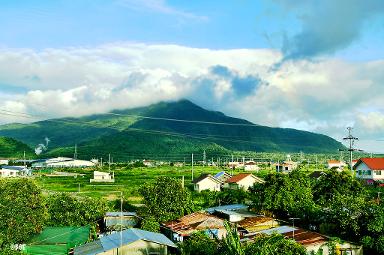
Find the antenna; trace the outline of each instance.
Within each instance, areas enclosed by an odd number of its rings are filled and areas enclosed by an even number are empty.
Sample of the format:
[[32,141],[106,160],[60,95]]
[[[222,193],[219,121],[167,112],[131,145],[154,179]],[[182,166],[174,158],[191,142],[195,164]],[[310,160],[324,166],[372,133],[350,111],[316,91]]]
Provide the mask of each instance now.
[[192,174],[192,182],[194,178],[193,179],[194,175],[193,177],[194,173],[194,158],[193,160],[194,155],[192,152],[191,159],[192,172],[191,170]]

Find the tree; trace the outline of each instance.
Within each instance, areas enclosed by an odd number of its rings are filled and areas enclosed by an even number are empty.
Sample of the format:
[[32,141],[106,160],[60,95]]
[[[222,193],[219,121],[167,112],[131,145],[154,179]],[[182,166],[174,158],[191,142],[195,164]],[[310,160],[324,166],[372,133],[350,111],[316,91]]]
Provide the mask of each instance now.
[[218,203],[221,205],[233,204],[238,203],[244,203],[245,201],[249,196],[248,192],[242,189],[224,189],[223,191],[218,193],[217,198],[216,198]]
[[287,175],[279,173],[268,174],[265,179],[265,183],[255,184],[250,190],[252,199],[256,210],[264,210],[271,211],[280,217],[286,218],[290,216],[300,217],[302,220],[309,219],[311,215],[315,213],[317,209],[313,199],[310,181],[306,175],[298,171],[294,171]]
[[198,232],[193,234],[188,238],[188,239],[181,243],[179,245],[180,250],[182,255],[215,255],[217,254],[218,244],[207,235],[206,233],[202,232]]
[[307,253],[304,247],[296,242],[292,239],[287,239],[283,236],[278,234],[271,235],[263,235],[257,236],[252,244],[248,245],[245,249],[245,255],[282,255],[280,254],[289,255],[306,255]]
[[149,184],[148,183],[141,187],[140,186],[139,192],[143,197],[143,202],[145,206],[141,212],[145,216],[153,216],[158,222],[162,222],[172,220],[183,216],[193,211],[193,205],[190,192],[182,187],[181,181],[168,177],[158,177],[155,183]]
[[22,179],[18,179],[0,180],[0,236],[3,240],[0,248],[4,247],[8,244],[18,244],[24,242],[34,234],[39,233],[42,229],[46,219],[47,213],[41,191],[35,183],[35,182],[29,179],[24,178]]
[[326,205],[334,196],[341,195],[353,195],[351,196],[363,195],[364,189],[360,181],[355,178],[345,171],[339,172],[335,170],[331,170],[325,172],[319,179],[315,181],[313,188],[313,194],[314,200],[317,204],[322,205]]
[[159,222],[156,221],[154,217],[146,217],[141,221],[140,228],[147,231],[156,232],[160,232],[160,226]]
[[70,195],[66,193],[61,193],[57,194],[51,195],[47,198],[47,206],[49,215],[49,219],[47,225],[52,226],[74,226],[95,225],[97,221],[103,218],[108,208],[106,201],[101,199],[87,198],[78,198],[74,196]]

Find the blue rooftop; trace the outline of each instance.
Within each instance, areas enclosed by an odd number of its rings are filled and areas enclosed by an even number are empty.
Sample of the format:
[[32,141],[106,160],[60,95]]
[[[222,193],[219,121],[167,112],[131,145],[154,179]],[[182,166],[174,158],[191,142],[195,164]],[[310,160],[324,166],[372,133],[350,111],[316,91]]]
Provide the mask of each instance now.
[[297,229],[289,226],[281,226],[279,227],[273,228],[265,230],[258,232],[261,233],[267,234],[269,235],[275,233],[282,234],[286,233],[291,232],[294,230],[298,230]]
[[138,240],[143,240],[156,243],[165,245],[176,248],[177,246],[163,234],[151,232],[139,229],[131,228],[126,230],[122,231],[122,233],[118,232],[113,234],[101,237],[99,240],[80,246],[76,247],[74,251],[74,255],[94,255],[110,250],[120,247],[120,238],[122,238],[122,244],[125,245],[132,243]]
[[219,178],[225,174],[225,171],[222,171],[220,172],[213,176],[216,178]]

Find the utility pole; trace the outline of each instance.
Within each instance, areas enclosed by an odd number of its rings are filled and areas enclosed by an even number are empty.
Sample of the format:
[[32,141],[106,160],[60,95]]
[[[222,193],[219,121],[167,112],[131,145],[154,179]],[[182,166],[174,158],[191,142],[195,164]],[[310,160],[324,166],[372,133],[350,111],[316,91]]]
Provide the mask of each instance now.
[[191,159],[192,173],[192,182],[194,178],[194,155],[192,152]]
[[77,159],[77,144],[75,144],[74,158],[75,159]]
[[362,150],[355,149],[354,146],[355,141],[359,139],[358,138],[353,136],[352,133],[353,128],[351,127],[347,127],[348,132],[348,136],[343,138],[343,140],[348,141],[349,141],[349,146],[348,150],[350,155],[350,166],[351,172],[353,169],[352,165],[353,155],[353,151],[360,151]]
[[24,167],[26,167],[26,157],[25,150],[23,154],[23,159]]
[[109,153],[108,157],[109,156],[108,165],[109,173],[111,169],[111,167],[110,169],[111,165],[111,156]]
[[206,152],[204,149],[203,156],[203,165],[205,168],[206,162]]
[[232,156],[231,162],[233,163],[234,161],[234,157],[232,153],[231,157]]

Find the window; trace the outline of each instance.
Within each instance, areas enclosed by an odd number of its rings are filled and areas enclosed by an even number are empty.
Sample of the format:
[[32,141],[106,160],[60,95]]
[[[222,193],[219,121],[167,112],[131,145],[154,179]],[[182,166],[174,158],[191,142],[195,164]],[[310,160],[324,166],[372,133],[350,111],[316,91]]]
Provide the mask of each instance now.
[[379,171],[375,171],[376,175],[381,175],[381,170],[377,170]]
[[367,170],[367,175],[371,175],[372,173],[372,171],[371,170]]
[[358,170],[358,175],[362,175],[362,170]]

